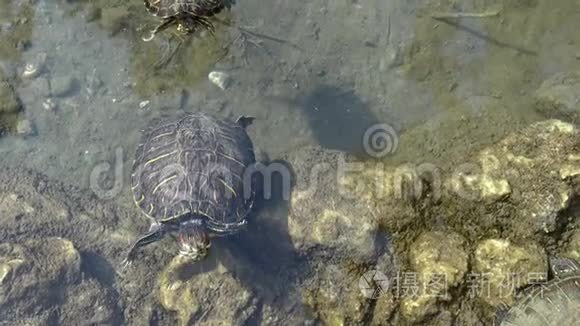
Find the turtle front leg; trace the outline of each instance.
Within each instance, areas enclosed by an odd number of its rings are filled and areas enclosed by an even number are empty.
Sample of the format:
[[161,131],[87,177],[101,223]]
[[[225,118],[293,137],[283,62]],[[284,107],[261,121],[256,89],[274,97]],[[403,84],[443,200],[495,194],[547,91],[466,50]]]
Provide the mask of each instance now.
[[151,225],[151,226],[149,231],[133,243],[126,257],[123,262],[123,269],[132,263],[137,253],[138,249],[142,247],[157,241],[161,239],[165,235],[167,231],[167,227],[164,225],[155,223]]
[[176,23],[177,21],[175,17],[170,17],[165,19],[164,20],[164,21],[154,29],[151,32],[150,36],[148,37],[144,37],[141,39],[145,42],[147,42],[152,41],[156,34],[164,30],[170,26]]

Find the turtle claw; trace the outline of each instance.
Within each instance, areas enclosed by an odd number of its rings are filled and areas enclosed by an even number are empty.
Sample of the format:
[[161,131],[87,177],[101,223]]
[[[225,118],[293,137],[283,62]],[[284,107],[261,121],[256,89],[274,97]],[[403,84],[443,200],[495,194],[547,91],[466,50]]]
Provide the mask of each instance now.
[[116,274],[120,276],[120,277],[124,277],[126,271],[128,267],[132,265],[132,260],[130,260],[127,258],[123,260],[120,265],[120,268],[116,270]]
[[132,265],[133,261],[131,259],[127,258],[126,258],[122,261],[120,271],[123,272],[130,266]]

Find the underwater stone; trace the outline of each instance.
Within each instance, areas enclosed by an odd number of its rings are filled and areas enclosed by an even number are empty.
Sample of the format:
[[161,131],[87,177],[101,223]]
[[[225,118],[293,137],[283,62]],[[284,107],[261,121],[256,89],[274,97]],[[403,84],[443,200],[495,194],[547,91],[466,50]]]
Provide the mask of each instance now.
[[580,261],[580,229],[576,229],[572,235],[569,242],[568,242],[565,253],[565,256]]
[[211,82],[215,85],[224,90],[231,84],[231,78],[227,73],[220,71],[213,71],[209,73],[208,77]]
[[19,120],[16,127],[16,131],[18,135],[24,136],[28,136],[33,134],[34,133],[34,129],[30,120],[26,119],[23,119]]
[[177,312],[179,325],[190,325],[199,323],[213,325],[243,325],[257,311],[257,300],[252,292],[241,285],[221,264],[209,272],[201,272],[210,269],[203,264],[209,264],[213,258],[211,253],[205,260],[198,262],[193,262],[189,259],[181,256],[176,256],[161,274],[158,280],[160,301],[165,309]]
[[[352,207],[353,209],[335,204],[339,208],[333,209],[322,208],[320,212],[307,198],[303,197],[301,199],[292,201],[293,212],[289,215],[289,232],[297,249],[302,250],[313,249],[317,247],[321,250],[327,249],[355,259],[366,260],[375,254],[375,241],[377,226],[372,220],[372,216],[368,213],[363,212],[355,213],[356,208]],[[314,214],[309,216],[307,212]]]
[[41,52],[36,55],[33,59],[24,66],[24,70],[21,76],[26,79],[33,79],[37,77],[45,71],[45,66],[47,58],[47,53]]
[[480,299],[492,306],[495,307],[502,303],[509,305],[513,304],[516,291],[535,281],[531,276],[538,278],[535,282],[547,279],[548,263],[546,252],[540,246],[532,242],[527,242],[519,244],[513,244],[509,240],[499,239],[489,239],[480,242],[477,246],[473,259],[473,270],[476,276],[482,276],[476,278],[477,283],[472,285],[480,286],[480,289],[474,288],[478,292]]
[[363,296],[359,287],[359,280],[362,275],[358,273],[351,271],[347,268],[332,264],[328,264],[320,267],[303,291],[303,295],[306,305],[310,307],[314,313],[316,317],[322,321],[324,325],[330,325],[334,326],[359,324],[363,322],[370,301]]
[[50,82],[51,95],[54,96],[60,97],[68,95],[73,89],[75,85],[76,81],[74,78],[67,76],[62,76],[51,79]]
[[[49,307],[60,303],[55,298],[61,298],[68,285],[76,283],[80,278],[80,255],[70,241],[59,238],[48,238],[44,239],[27,241],[20,245],[6,243],[0,244],[0,265],[10,266],[12,276],[10,282],[4,282],[0,287],[0,314],[17,316],[17,312],[34,310],[40,307]],[[34,292],[34,296],[29,295]]]
[[59,308],[59,324],[64,325],[74,325],[81,321],[87,325],[114,325],[117,314],[115,304],[110,293],[95,280],[88,278],[78,285],[73,287],[67,291],[66,300]]
[[361,170],[342,174],[338,179],[339,190],[348,194],[348,198],[356,198],[360,201],[364,201],[368,208],[378,219],[378,223],[392,233],[400,231],[417,219],[417,213],[413,205],[424,197],[426,189],[423,177],[433,176],[437,173],[431,166],[406,164],[395,167],[384,166],[380,164],[364,164]]
[[434,277],[438,275],[444,275],[446,283],[447,289],[459,285],[467,271],[468,257],[465,247],[465,239],[460,235],[456,233],[439,232],[438,231],[422,233],[415,242],[411,245],[409,255],[410,264],[414,271],[418,272],[420,281],[424,283],[432,282]]
[[340,159],[342,153],[328,151],[318,148],[311,147],[292,153],[284,160],[294,163],[292,167],[296,175],[296,186],[291,195],[288,219],[288,232],[296,249],[303,252],[314,250],[331,254],[338,258],[361,262],[367,262],[377,254],[377,246],[375,242],[378,230],[378,226],[371,208],[357,196],[345,196],[337,186],[337,178],[339,174],[336,164]]
[[[463,165],[468,168],[468,173],[464,173],[458,168],[444,183],[448,188],[462,211],[467,209],[478,211],[483,215],[495,209],[507,218],[497,218],[494,223],[499,223],[502,229],[507,230],[518,239],[532,238],[537,233],[543,234],[553,232],[559,227],[559,214],[568,207],[574,195],[572,178],[580,169],[580,163],[578,150],[580,143],[580,135],[574,125],[557,120],[548,120],[533,124],[509,135],[499,142],[481,151],[477,156],[476,162]],[[475,224],[484,220],[476,220]]]
[[441,232],[427,232],[420,235],[411,246],[409,253],[409,262],[417,277],[417,295],[405,295],[401,303],[401,312],[406,319],[413,322],[420,321],[437,310],[436,305],[439,300],[450,300],[450,290],[461,283],[468,269],[468,257],[465,247],[465,240],[460,234]]
[[2,70],[0,70],[0,115],[18,113],[21,109],[21,104],[19,99],[14,89],[10,83]]
[[576,123],[580,121],[580,72],[564,72],[556,74],[543,82],[535,94],[536,109],[547,117],[561,119]]

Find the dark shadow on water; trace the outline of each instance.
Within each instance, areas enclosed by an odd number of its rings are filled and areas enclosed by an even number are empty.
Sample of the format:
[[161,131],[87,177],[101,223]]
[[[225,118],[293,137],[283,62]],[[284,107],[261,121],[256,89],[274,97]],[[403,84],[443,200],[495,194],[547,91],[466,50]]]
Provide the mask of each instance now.
[[81,259],[81,269],[85,274],[87,276],[96,280],[108,293],[112,301],[117,303],[113,305],[113,310],[112,319],[108,321],[113,325],[123,325],[123,317],[122,310],[118,303],[120,302],[121,295],[115,287],[115,278],[116,272],[114,268],[105,257],[97,253],[88,251],[80,251]]
[[109,262],[106,258],[96,253],[92,252],[85,251],[81,253],[82,261],[81,269],[90,277],[95,279],[102,285],[110,287],[114,284],[115,280],[116,273],[115,269]]
[[330,149],[343,151],[364,158],[370,158],[365,155],[363,144],[363,138],[366,130],[373,125],[380,123],[375,115],[371,112],[369,108],[355,93],[353,89],[344,89],[339,87],[324,85],[320,85],[315,88],[307,95],[303,98],[299,98],[297,102],[299,103],[308,118],[311,129],[321,146]]
[[[282,184],[284,177],[278,174],[274,174],[271,180],[271,195],[265,198],[263,188],[259,188],[255,209],[248,219],[249,223],[246,229],[238,235],[221,239],[217,245],[225,249],[228,253],[222,262],[228,270],[234,272],[236,276],[244,285],[255,291],[262,304],[287,306],[288,302],[296,302],[297,287],[300,283],[300,275],[304,275],[308,268],[307,257],[301,256],[295,249],[288,230],[289,201],[287,199],[288,192],[287,185]],[[286,167],[290,173],[292,180],[289,187],[293,187],[294,177],[291,166],[285,161],[278,160],[264,164],[276,163]],[[249,324],[261,324],[262,316],[254,316]]]

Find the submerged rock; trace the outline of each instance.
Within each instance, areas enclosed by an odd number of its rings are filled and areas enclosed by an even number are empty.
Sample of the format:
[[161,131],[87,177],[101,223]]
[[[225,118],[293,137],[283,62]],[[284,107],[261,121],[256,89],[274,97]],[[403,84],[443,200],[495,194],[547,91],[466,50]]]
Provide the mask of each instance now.
[[177,255],[170,263],[161,274],[159,278],[159,291],[160,301],[164,308],[177,312],[178,320],[180,325],[202,324],[207,325],[244,325],[257,310],[257,300],[252,292],[244,287],[229,273],[221,266],[208,272],[203,273],[203,267],[208,261],[193,263],[188,259]]
[[477,157],[477,162],[464,165],[464,171],[458,169],[445,183],[460,210],[475,212],[473,220],[461,219],[455,222],[468,226],[472,223],[486,228],[497,227],[509,232],[510,236],[524,239],[531,238],[538,233],[542,234],[554,232],[561,226],[558,218],[561,212],[569,206],[573,193],[573,187],[570,180],[580,173],[580,154],[577,149],[580,142],[578,130],[573,125],[557,120],[549,120],[533,124],[524,129],[509,135],[502,141],[481,151]]
[[60,306],[59,319],[61,325],[73,325],[78,324],[80,320],[87,325],[112,325],[119,324],[119,317],[120,315],[113,296],[95,280],[87,279],[77,286],[73,287],[67,291],[64,303]]
[[8,325],[72,325],[95,324],[116,325],[128,323],[147,325],[155,318],[168,319],[168,313],[159,307],[156,291],[152,291],[149,280],[154,279],[158,270],[165,262],[161,260],[164,255],[163,250],[154,251],[147,257],[156,257],[158,264],[134,264],[126,277],[117,279],[116,269],[121,266],[121,260],[130,240],[134,239],[135,226],[142,222],[142,217],[133,210],[120,208],[108,202],[99,201],[93,193],[61,184],[37,173],[4,167],[0,171],[0,273],[0,319]]
[[316,317],[326,325],[336,326],[340,325],[361,324],[364,320],[365,314],[370,305],[370,300],[364,297],[359,286],[359,280],[362,274],[334,264],[331,264],[318,269],[315,278],[311,280],[304,290],[304,301],[313,311]]
[[345,195],[336,184],[340,173],[337,163],[344,158],[342,153],[326,151],[314,148],[309,148],[294,154],[289,160],[296,174],[296,188],[292,191],[290,211],[288,218],[288,230],[296,249],[303,252],[315,250],[319,252],[331,254],[336,258],[360,262],[368,261],[377,255],[376,239],[378,232],[378,226],[372,209],[360,198]]
[[[409,285],[416,287],[409,291],[405,291],[401,304],[401,312],[406,319],[414,322],[422,320],[427,316],[437,311],[436,304],[442,300],[447,301],[451,299],[450,291],[461,283],[468,269],[468,257],[465,247],[465,239],[460,234],[440,232],[428,232],[420,235],[411,246],[409,254],[410,265],[414,273],[404,274],[404,280],[399,280],[400,286]],[[413,278],[408,281],[408,277]]]
[[61,76],[50,79],[50,92],[52,96],[59,97],[64,97],[72,93],[76,87],[78,82],[75,78],[68,76]]
[[29,136],[33,134],[34,134],[34,128],[30,120],[26,119],[22,119],[18,121],[16,128],[16,133],[21,136]]
[[369,163],[365,164],[357,163],[359,167],[355,169],[356,164],[350,163],[345,163],[348,170],[338,177],[339,188],[351,198],[359,201],[363,201],[376,218],[378,224],[382,226],[392,233],[396,233],[408,227],[408,225],[418,221],[419,213],[417,209],[417,203],[424,199],[427,191],[426,180],[430,179],[439,172],[433,165],[421,165],[405,164],[393,167],[378,163]]
[[580,121],[580,72],[564,72],[556,74],[542,83],[540,87],[536,92],[535,96],[536,106],[537,110],[549,118],[553,118],[562,119],[576,123]]
[[534,243],[530,242],[517,245],[503,239],[489,239],[478,243],[473,259],[473,266],[474,276],[471,289],[473,294],[477,294],[481,300],[494,307],[504,304],[510,305],[514,302],[516,291],[529,284],[538,283],[547,279],[548,263],[547,256],[543,248]]
[[0,67],[0,133],[7,131],[15,131],[15,127],[18,120],[18,113],[22,110],[22,106],[20,100],[17,95],[15,90],[5,75],[3,70]]
[[18,321],[22,318],[33,318],[37,312],[40,316],[49,313],[50,309],[61,303],[66,294],[67,287],[80,281],[80,255],[70,241],[58,238],[49,238],[38,240],[30,240],[22,244],[0,243],[0,316],[11,316],[12,323]]
[[565,254],[566,256],[575,260],[580,261],[580,229],[576,229],[572,235],[569,242],[568,243],[565,250]]

